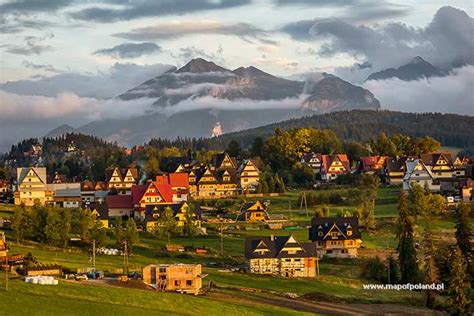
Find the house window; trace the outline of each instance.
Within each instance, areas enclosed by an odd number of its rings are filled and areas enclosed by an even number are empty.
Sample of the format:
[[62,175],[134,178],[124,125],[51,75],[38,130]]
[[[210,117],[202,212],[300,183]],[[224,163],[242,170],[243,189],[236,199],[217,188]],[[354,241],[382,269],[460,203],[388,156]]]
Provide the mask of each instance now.
[[166,268],[164,267],[160,267],[159,270],[160,273],[166,273]]
[[192,280],[186,280],[186,285],[188,286],[192,286],[193,284]]
[[174,283],[175,286],[180,286],[180,280],[175,280]]

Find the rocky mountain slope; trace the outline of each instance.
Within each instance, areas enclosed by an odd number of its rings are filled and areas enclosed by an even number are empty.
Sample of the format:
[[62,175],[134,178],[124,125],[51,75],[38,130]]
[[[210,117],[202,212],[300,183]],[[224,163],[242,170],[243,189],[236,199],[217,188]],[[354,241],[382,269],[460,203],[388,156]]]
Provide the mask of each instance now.
[[435,76],[443,76],[444,72],[419,56],[417,56],[408,63],[397,68],[390,68],[377,72],[370,74],[366,80],[383,80],[393,78],[397,78],[401,80],[406,81],[417,80],[421,78],[427,78]]
[[147,115],[122,119],[94,121],[78,128],[78,132],[90,134],[125,145],[131,145],[143,143],[152,137],[172,138],[179,137],[204,137],[242,130],[302,116],[343,110],[362,109],[380,109],[380,104],[370,91],[351,84],[335,76],[325,75],[310,82],[283,79],[267,73],[252,66],[230,70],[200,58],[192,60],[180,69],[174,68],[119,95],[117,99],[122,101],[143,100],[150,103],[151,109]]

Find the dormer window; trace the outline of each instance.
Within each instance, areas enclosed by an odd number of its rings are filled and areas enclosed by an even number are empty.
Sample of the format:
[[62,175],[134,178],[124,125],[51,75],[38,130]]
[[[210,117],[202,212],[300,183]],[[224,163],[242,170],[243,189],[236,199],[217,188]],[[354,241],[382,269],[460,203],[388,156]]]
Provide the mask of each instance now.
[[352,230],[348,229],[350,230],[347,230],[347,236],[351,236],[352,234]]

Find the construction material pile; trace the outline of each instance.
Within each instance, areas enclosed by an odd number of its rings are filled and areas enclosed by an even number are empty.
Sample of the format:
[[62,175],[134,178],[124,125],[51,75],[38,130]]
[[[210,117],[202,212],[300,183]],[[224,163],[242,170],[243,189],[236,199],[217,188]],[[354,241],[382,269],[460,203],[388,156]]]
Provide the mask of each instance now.
[[58,280],[51,276],[30,276],[25,278],[25,282],[28,283],[44,285],[58,285]]

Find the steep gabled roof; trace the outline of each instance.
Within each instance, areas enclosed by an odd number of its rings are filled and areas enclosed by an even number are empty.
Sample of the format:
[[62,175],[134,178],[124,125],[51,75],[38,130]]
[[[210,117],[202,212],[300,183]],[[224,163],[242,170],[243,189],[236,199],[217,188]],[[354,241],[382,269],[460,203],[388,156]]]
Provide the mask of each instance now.
[[[145,208],[145,220],[149,222],[152,221],[156,221],[157,219],[156,215],[163,213],[166,208],[169,207],[171,208],[173,212],[173,216],[176,216],[181,210],[184,205],[186,205],[190,207],[186,202],[181,202],[183,203],[172,203],[156,205],[147,205]],[[200,204],[196,203],[194,205],[194,214],[196,214],[196,219],[201,219],[202,212],[200,206]]]
[[148,187],[147,185],[133,185],[131,189],[132,200],[134,205],[139,204],[142,198]]
[[418,166],[420,166],[424,169],[423,170],[427,172],[428,175],[432,180],[434,177],[430,169],[425,165],[421,159],[417,159],[415,160],[406,162],[406,172],[404,176],[404,181],[409,180],[414,172],[415,172],[415,168]]
[[448,165],[452,165],[453,164],[453,160],[452,156],[450,152],[440,152],[438,153],[430,153],[422,154],[421,153],[420,158],[426,166],[435,166],[439,159],[443,158],[443,159],[447,161]]
[[327,173],[331,165],[336,161],[340,161],[343,166],[347,172],[350,172],[350,164],[348,158],[346,154],[335,154],[333,155],[322,155],[322,173]]
[[[295,253],[296,254],[287,253],[281,250],[286,246],[293,246],[288,243],[292,238],[292,236],[275,236],[273,237],[246,237],[245,242],[245,255],[247,259],[264,258],[291,258],[312,257],[316,257],[316,246],[313,242],[307,243],[300,243],[296,241],[296,244],[294,246],[300,247],[303,249]],[[268,251],[261,253],[255,252],[256,249],[262,249],[263,245],[267,247]]]
[[92,211],[94,211],[95,210],[98,214],[100,220],[105,220],[109,219],[109,214],[108,207],[107,203],[92,203],[86,208],[88,208]]
[[[327,239],[334,240],[334,238],[327,236],[331,231],[336,229],[343,234],[338,236],[337,240],[352,240],[361,238],[361,234],[359,229],[358,218],[354,216],[350,217],[313,217],[309,234],[309,239],[313,241],[323,241]],[[348,235],[347,230],[351,228],[353,234]]]

